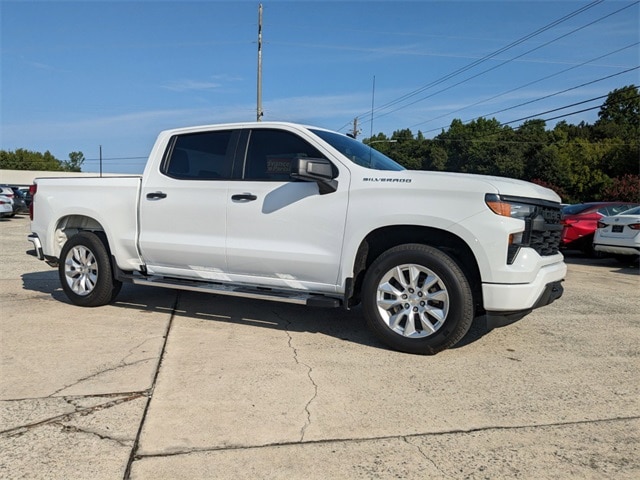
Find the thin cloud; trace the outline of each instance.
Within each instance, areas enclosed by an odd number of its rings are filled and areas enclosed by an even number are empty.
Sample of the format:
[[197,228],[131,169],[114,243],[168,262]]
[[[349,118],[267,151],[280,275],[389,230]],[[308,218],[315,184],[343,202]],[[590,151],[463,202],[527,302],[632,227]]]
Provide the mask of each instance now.
[[211,76],[205,80],[182,79],[173,81],[162,85],[162,88],[173,91],[181,92],[190,91],[204,91],[218,89],[228,86],[228,84],[241,82],[244,80],[240,77],[227,74],[217,74]]
[[181,92],[188,91],[197,91],[218,89],[223,86],[220,82],[204,81],[189,80],[185,79],[183,80],[179,80],[165,84],[162,88],[173,91]]

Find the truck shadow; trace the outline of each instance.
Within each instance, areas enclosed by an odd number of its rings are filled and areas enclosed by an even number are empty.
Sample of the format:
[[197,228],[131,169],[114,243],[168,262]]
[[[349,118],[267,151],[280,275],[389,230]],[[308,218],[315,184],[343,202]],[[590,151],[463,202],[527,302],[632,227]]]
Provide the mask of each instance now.
[[[137,312],[156,312],[173,315],[177,318],[186,318],[212,322],[223,322],[291,332],[310,333],[329,336],[345,341],[369,347],[388,350],[387,346],[378,340],[369,330],[359,307],[348,311],[340,308],[332,309],[315,308],[291,304],[168,289],[125,284],[117,299],[111,306],[123,309],[122,315],[132,316]],[[72,307],[61,287],[56,270],[51,271],[22,274],[23,289],[50,295],[54,299]],[[453,348],[459,348],[477,341],[490,332],[483,317],[477,317],[467,335]]]

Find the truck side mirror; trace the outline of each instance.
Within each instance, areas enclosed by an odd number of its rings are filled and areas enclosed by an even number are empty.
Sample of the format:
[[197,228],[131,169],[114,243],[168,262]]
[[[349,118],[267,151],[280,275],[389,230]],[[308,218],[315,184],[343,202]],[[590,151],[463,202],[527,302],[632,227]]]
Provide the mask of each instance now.
[[321,195],[337,191],[338,183],[335,179],[337,176],[333,166],[329,160],[322,158],[297,157],[292,160],[291,167],[291,178],[307,181],[313,181],[317,183],[319,187],[319,192]]

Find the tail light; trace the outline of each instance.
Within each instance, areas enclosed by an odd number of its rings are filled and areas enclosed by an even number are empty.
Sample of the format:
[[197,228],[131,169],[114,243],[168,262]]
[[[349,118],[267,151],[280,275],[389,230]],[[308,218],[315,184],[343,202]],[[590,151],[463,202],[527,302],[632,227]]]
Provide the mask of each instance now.
[[34,221],[33,220],[33,213],[35,198],[37,190],[37,184],[32,184],[29,188],[29,192],[32,198],[31,197],[31,202],[29,206],[29,212],[30,220]]
[[637,223],[633,224],[627,225],[627,227],[633,230],[640,230],[640,223]]
[[606,226],[608,225],[603,222],[598,221],[597,224],[597,228],[599,229],[604,228],[608,227]]

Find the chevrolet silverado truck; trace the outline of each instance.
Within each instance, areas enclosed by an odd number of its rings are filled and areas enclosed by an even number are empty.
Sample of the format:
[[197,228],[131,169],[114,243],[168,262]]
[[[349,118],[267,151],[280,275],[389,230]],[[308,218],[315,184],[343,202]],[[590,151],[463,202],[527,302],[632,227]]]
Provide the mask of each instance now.
[[531,183],[505,178],[443,172],[409,171],[374,149],[346,135],[318,128],[283,122],[258,122],[173,129],[159,133],[142,175],[104,178],[37,178],[31,188],[33,196],[30,240],[36,248],[30,252],[58,269],[60,281],[68,299],[78,306],[95,307],[114,302],[123,282],[324,307],[350,308],[359,304],[371,331],[390,347],[408,353],[433,354],[455,345],[468,331],[474,318],[483,314],[504,325],[560,298],[566,269],[560,249],[560,199],[553,191]]

